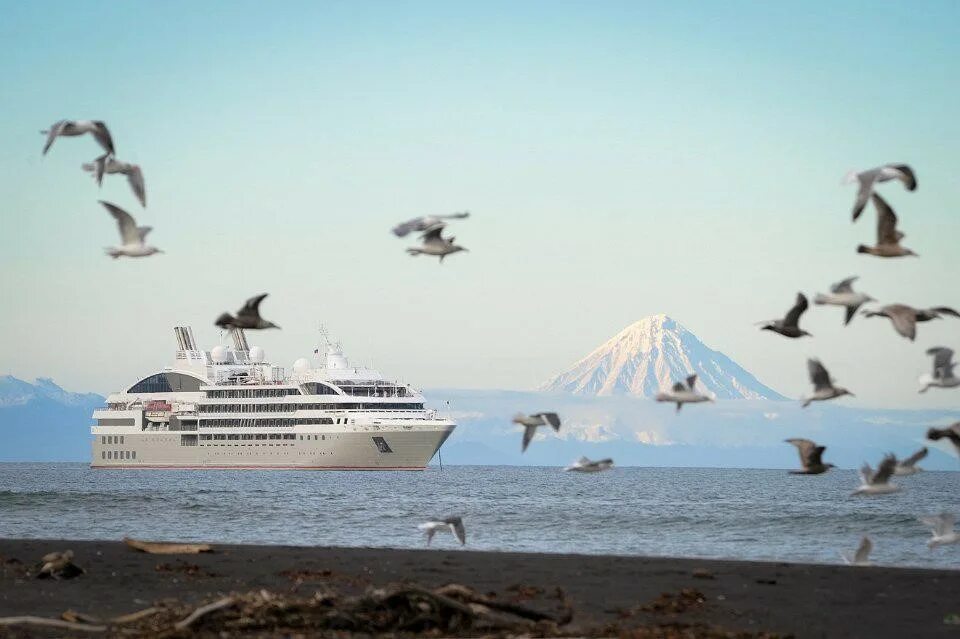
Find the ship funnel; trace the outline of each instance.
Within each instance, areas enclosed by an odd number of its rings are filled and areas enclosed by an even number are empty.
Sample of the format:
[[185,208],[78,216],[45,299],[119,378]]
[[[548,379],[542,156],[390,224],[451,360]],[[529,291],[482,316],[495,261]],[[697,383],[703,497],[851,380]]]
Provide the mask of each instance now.
[[174,328],[175,334],[178,344],[178,350],[186,352],[196,352],[200,349],[197,348],[195,339],[191,327],[185,327],[179,326]]
[[231,331],[234,343],[234,347],[236,351],[244,353],[249,352],[250,348],[245,336],[243,329],[235,329]]

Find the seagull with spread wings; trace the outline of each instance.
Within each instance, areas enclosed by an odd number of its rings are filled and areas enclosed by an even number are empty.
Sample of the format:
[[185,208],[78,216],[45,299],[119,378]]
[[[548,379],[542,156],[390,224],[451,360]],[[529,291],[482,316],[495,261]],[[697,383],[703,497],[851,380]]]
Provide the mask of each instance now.
[[543,412],[530,415],[519,413],[513,417],[512,422],[520,425],[524,427],[524,431],[522,443],[522,452],[525,452],[536,433],[538,428],[544,426],[552,427],[555,432],[559,432],[561,421],[557,413],[551,412]]
[[897,463],[897,458],[892,454],[887,454],[882,460],[875,472],[867,462],[862,466],[859,472],[861,484],[851,495],[881,495],[894,493],[902,490],[899,486],[890,483],[889,479],[893,476]]
[[129,186],[143,207],[146,207],[146,198],[144,177],[140,166],[135,164],[116,160],[111,154],[107,153],[97,158],[92,162],[83,164],[82,169],[93,174],[98,186],[102,185],[102,179],[105,174],[122,174],[126,175]]
[[131,257],[145,257],[162,252],[159,248],[146,245],[145,241],[152,228],[148,226],[137,227],[135,219],[129,213],[117,206],[105,201],[99,201],[114,218],[117,223],[122,242],[121,246],[105,248],[106,253],[115,259],[122,256]]
[[585,457],[581,457],[572,464],[563,469],[568,472],[591,473],[599,473],[613,468],[613,460],[609,458],[593,461]]
[[916,465],[916,464],[927,456],[929,451],[926,447],[923,447],[904,460],[899,460],[894,470],[894,476],[906,476],[913,475],[924,470]]
[[921,309],[917,309],[904,304],[885,305],[876,311],[866,310],[861,313],[866,317],[886,317],[890,319],[896,332],[909,340],[914,341],[916,337],[917,323],[940,319],[945,316],[960,318],[960,314],[952,308],[943,306]]
[[853,209],[853,220],[856,221],[866,206],[867,202],[874,193],[875,184],[896,179],[901,181],[907,190],[914,191],[917,186],[916,176],[910,166],[903,164],[888,164],[879,167],[858,172],[854,171],[849,172],[843,181],[847,184],[857,182],[859,186]]
[[442,232],[446,225],[441,222],[431,227],[421,235],[421,245],[418,247],[409,247],[407,250],[408,254],[414,256],[422,254],[434,256],[438,256],[441,264],[446,256],[461,251],[468,251],[468,249],[455,244],[455,237],[446,238],[442,236]]
[[948,438],[960,455],[960,422],[957,422],[945,428],[931,428],[927,430],[926,438],[932,441],[938,441],[944,438]]
[[56,139],[60,137],[72,137],[90,133],[107,153],[112,155],[115,151],[111,135],[105,123],[101,121],[83,120],[59,120],[48,129],[40,132],[47,136],[42,153],[46,155]]
[[215,325],[224,329],[264,329],[275,328],[279,329],[280,327],[269,321],[265,320],[260,316],[259,307],[262,301],[269,294],[265,293],[248,299],[242,308],[233,316],[226,312],[220,315],[215,322]]
[[434,519],[418,525],[418,529],[425,531],[427,545],[430,545],[433,537],[437,532],[448,533],[452,533],[462,546],[466,544],[466,534],[464,525],[461,517],[456,516],[440,519]]
[[839,553],[847,565],[862,566],[868,566],[872,565],[869,560],[869,556],[873,548],[873,544],[871,540],[868,536],[863,536],[859,545],[853,556],[843,552]]
[[791,470],[789,474],[814,475],[826,473],[830,469],[836,466],[831,463],[823,463],[822,456],[827,447],[821,446],[810,440],[799,438],[792,438],[784,441],[793,445],[797,448],[801,464],[801,470]]
[[804,336],[811,336],[810,333],[799,328],[799,322],[800,318],[807,310],[809,306],[806,296],[802,293],[798,293],[794,306],[788,311],[783,319],[778,319],[765,322],[762,322],[761,330],[768,330],[779,334],[789,338],[798,338]]
[[960,379],[953,374],[956,364],[953,359],[954,350],[944,347],[933,347],[926,351],[927,355],[933,356],[933,369],[932,374],[923,374],[919,380],[921,387],[918,392],[923,393],[930,388],[954,388],[960,385]]
[[906,236],[896,228],[898,220],[893,208],[877,194],[872,195],[877,211],[877,244],[872,247],[862,244],[858,246],[857,252],[885,258],[891,258],[909,256],[918,256],[915,252],[900,245],[900,241]]
[[853,283],[859,278],[854,276],[843,280],[831,286],[830,294],[817,294],[814,299],[814,303],[818,305],[831,305],[844,307],[846,312],[845,321],[845,325],[848,325],[855,315],[857,310],[866,302],[876,301],[871,297],[863,293],[853,291]]
[[825,401],[846,395],[855,396],[850,391],[842,387],[835,386],[827,370],[819,360],[815,359],[808,359],[808,372],[814,388],[813,394],[804,399],[802,405],[805,408],[815,401]]
[[412,232],[424,232],[439,224],[443,224],[443,220],[452,219],[464,219],[470,216],[469,210],[446,215],[437,215],[417,217],[395,226],[392,230],[397,237],[404,237]]
[[696,385],[698,377],[695,373],[686,378],[685,382],[676,382],[669,391],[660,391],[655,398],[657,402],[663,402],[676,403],[676,411],[679,412],[684,404],[691,403],[711,402],[715,400],[709,395],[703,393],[699,393],[696,389]]
[[955,544],[960,543],[960,535],[955,530],[955,515],[945,512],[938,515],[919,518],[919,521],[932,529],[932,537],[927,543],[929,550],[938,546]]

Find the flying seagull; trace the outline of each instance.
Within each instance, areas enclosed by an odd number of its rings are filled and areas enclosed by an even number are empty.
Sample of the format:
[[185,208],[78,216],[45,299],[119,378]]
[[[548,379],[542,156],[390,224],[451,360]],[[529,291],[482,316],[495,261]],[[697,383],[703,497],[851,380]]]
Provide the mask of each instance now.
[[869,556],[873,548],[873,544],[869,537],[863,536],[859,545],[852,558],[849,554],[841,552],[841,556],[846,564],[857,566],[868,566],[872,565],[869,560]]
[[897,333],[913,342],[916,336],[916,324],[941,318],[945,315],[960,318],[960,313],[949,307],[933,307],[925,309],[918,309],[902,304],[894,304],[881,307],[878,311],[866,310],[862,312],[865,317],[886,317],[891,320]]
[[595,461],[591,461],[586,457],[581,457],[572,464],[564,469],[567,472],[594,473],[602,472],[611,469],[614,464],[612,459],[608,458]]
[[858,246],[857,252],[887,258],[910,256],[918,256],[915,252],[900,245],[900,240],[906,236],[897,229],[897,216],[891,207],[877,194],[872,195],[877,211],[877,241],[876,246],[870,247],[862,244]]
[[855,315],[856,311],[866,302],[876,301],[873,298],[863,293],[853,292],[853,282],[859,278],[855,276],[843,280],[831,286],[830,290],[831,294],[817,294],[814,299],[814,303],[818,305],[834,305],[846,308],[845,325],[848,325]]
[[93,173],[99,187],[102,183],[103,174],[123,174],[127,176],[128,183],[142,206],[146,206],[145,184],[143,174],[139,165],[118,161],[108,153],[97,158],[92,162],[83,164],[81,169]]
[[938,515],[919,518],[919,521],[932,529],[932,537],[927,543],[928,548],[931,550],[938,546],[955,544],[960,543],[960,535],[954,530],[955,518],[953,514],[944,512]]
[[825,446],[818,446],[811,440],[799,438],[792,438],[784,441],[793,445],[798,449],[802,469],[798,470],[791,470],[789,474],[811,475],[822,474],[835,467],[833,463],[822,463],[822,455],[826,448]]
[[40,132],[48,136],[42,153],[46,155],[57,137],[78,136],[88,133],[92,134],[99,144],[109,154],[115,153],[112,138],[106,125],[103,121],[80,120],[62,120],[55,123],[47,130]]
[[845,395],[855,396],[852,393],[843,387],[835,386],[827,370],[818,359],[808,359],[808,370],[811,381],[814,386],[814,393],[810,396],[803,400],[802,407],[806,408],[812,401],[824,401],[836,398]]
[[923,447],[907,458],[898,462],[894,470],[894,476],[907,476],[915,474],[923,470],[923,469],[915,465],[928,455],[928,449]]
[[279,329],[280,327],[269,321],[265,320],[260,316],[259,309],[260,304],[267,295],[266,293],[251,298],[247,300],[242,308],[233,316],[228,313],[221,314],[215,321],[215,325],[224,329],[262,329],[275,328]]
[[519,413],[513,417],[512,422],[524,426],[524,432],[522,446],[522,453],[526,450],[535,435],[538,428],[542,426],[548,426],[553,427],[554,431],[559,432],[561,421],[557,414],[552,412],[546,412],[533,414],[529,416]]
[[145,238],[153,228],[148,226],[138,227],[135,220],[129,213],[113,204],[101,200],[100,202],[114,218],[117,222],[122,242],[122,246],[105,248],[106,253],[115,259],[121,256],[134,257],[144,257],[163,252],[158,248],[145,245]]
[[417,217],[400,224],[393,228],[393,233],[398,237],[404,237],[412,232],[424,232],[438,224],[442,224],[444,219],[464,219],[470,216],[469,210],[446,215],[425,216]]
[[924,374],[919,380],[921,384],[920,393],[925,393],[930,387],[949,388],[960,386],[960,379],[954,375],[954,369],[956,364],[953,360],[954,353],[952,349],[941,347],[933,347],[926,351],[927,355],[933,356],[933,370],[932,375],[928,375]]
[[856,221],[863,210],[873,192],[874,187],[876,183],[897,179],[904,183],[905,188],[910,191],[914,191],[917,186],[917,180],[911,168],[905,164],[889,164],[860,172],[850,171],[845,178],[845,183],[859,182],[859,187],[856,200],[853,209],[853,220]]
[[809,305],[806,296],[802,293],[798,293],[794,306],[789,310],[784,318],[761,323],[763,324],[761,330],[769,330],[789,338],[798,338],[804,336],[812,336],[807,331],[800,329],[798,325],[801,315],[807,310]]
[[888,494],[900,491],[900,487],[890,483],[890,478],[894,473],[897,463],[896,457],[892,454],[886,454],[875,472],[868,463],[864,464],[860,470],[861,485],[851,494],[856,495],[877,495]]
[[421,237],[422,244],[418,247],[409,247],[407,250],[408,254],[414,256],[422,254],[438,256],[441,263],[447,255],[461,251],[468,251],[468,249],[454,244],[455,238],[453,237],[446,238],[442,236],[442,232],[446,225],[441,222],[429,228]]
[[466,538],[465,528],[461,517],[457,516],[441,519],[434,519],[418,525],[418,529],[425,531],[427,544],[430,545],[433,537],[437,532],[451,532],[461,544],[465,546]]
[[697,374],[692,374],[686,378],[685,382],[676,382],[669,391],[662,391],[657,394],[655,398],[657,402],[667,402],[676,403],[677,407],[675,411],[679,412],[683,404],[688,403],[712,402],[713,398],[708,395],[699,393],[694,389],[697,381]]
[[948,427],[940,429],[938,428],[932,428],[928,429],[926,436],[928,440],[937,441],[943,438],[948,438],[954,446],[960,455],[960,422],[956,422]]

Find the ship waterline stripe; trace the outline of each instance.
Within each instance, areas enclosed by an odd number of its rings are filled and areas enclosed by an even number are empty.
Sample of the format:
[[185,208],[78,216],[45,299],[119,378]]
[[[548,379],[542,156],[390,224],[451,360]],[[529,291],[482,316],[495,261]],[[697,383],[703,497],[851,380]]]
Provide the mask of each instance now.
[[371,471],[382,470],[393,471],[398,470],[421,471],[425,470],[426,466],[311,466],[285,465],[176,465],[128,465],[124,464],[108,465],[91,464],[91,469],[102,470],[134,470],[138,469],[151,470],[200,470],[204,469],[215,470],[348,470]]

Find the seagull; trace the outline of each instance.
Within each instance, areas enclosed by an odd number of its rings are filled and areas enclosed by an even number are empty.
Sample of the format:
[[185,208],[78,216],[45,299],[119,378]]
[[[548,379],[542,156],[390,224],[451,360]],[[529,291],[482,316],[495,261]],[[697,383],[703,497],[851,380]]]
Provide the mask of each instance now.
[[960,543],[960,535],[954,530],[955,518],[953,514],[944,512],[938,515],[919,518],[920,522],[932,528],[932,537],[927,543],[928,548],[931,550],[938,546]]
[[466,219],[470,214],[468,210],[447,215],[425,216],[417,217],[400,224],[393,228],[393,233],[398,237],[404,237],[412,232],[424,232],[438,224],[443,224],[442,220],[449,219]]
[[833,399],[845,395],[855,396],[855,395],[843,387],[835,386],[827,370],[818,359],[808,359],[808,370],[811,381],[814,386],[814,393],[810,396],[803,400],[802,408],[806,408],[812,401],[823,401]]
[[462,517],[456,516],[442,519],[434,519],[418,525],[418,529],[425,531],[426,535],[427,545],[430,545],[433,537],[437,532],[451,532],[461,544],[465,546],[466,538],[465,528],[463,524]]
[[659,402],[667,402],[676,403],[677,407],[675,411],[679,412],[683,404],[688,403],[713,402],[713,398],[707,395],[696,392],[695,387],[697,380],[697,374],[692,374],[686,378],[686,382],[676,382],[669,391],[662,391],[657,394],[655,399]]
[[522,446],[522,452],[525,452],[539,427],[548,425],[558,432],[560,428],[561,422],[557,414],[552,412],[546,412],[533,414],[529,416],[519,413],[513,417],[512,422],[524,426],[524,432]]
[[51,552],[41,558],[40,562],[41,566],[36,576],[37,578],[70,579],[84,573],[85,571],[72,562],[74,555],[73,550],[68,550],[63,552]]
[[898,462],[894,470],[894,476],[907,476],[915,474],[923,470],[923,469],[915,465],[928,455],[928,449],[923,447],[907,458]]
[[889,479],[894,473],[897,463],[896,457],[892,454],[887,454],[883,459],[875,472],[867,462],[860,470],[861,485],[851,495],[875,495],[888,494],[900,491],[900,487],[893,484],[889,483]]
[[897,179],[903,182],[907,190],[914,191],[917,186],[917,180],[911,168],[905,164],[889,164],[860,172],[850,171],[843,182],[848,183],[859,182],[859,188],[853,210],[853,220],[856,221],[866,205],[868,200],[873,193],[874,186],[878,182],[885,182],[893,179]]
[[873,548],[873,544],[869,537],[863,536],[859,545],[852,558],[846,553],[840,552],[841,556],[847,565],[862,566],[868,566],[872,565],[869,560],[869,556]]
[[761,330],[769,330],[790,338],[798,338],[804,336],[812,336],[808,332],[799,328],[798,323],[801,316],[808,308],[809,305],[806,296],[802,293],[798,293],[794,306],[789,310],[784,318],[763,323]]
[[260,315],[259,310],[259,306],[262,301],[268,294],[265,293],[251,298],[247,300],[242,308],[233,316],[228,313],[224,313],[219,316],[215,322],[215,325],[224,329],[262,329],[275,328],[279,329],[280,327],[269,321],[263,319]]
[[446,225],[441,222],[429,228],[421,237],[422,243],[420,247],[411,247],[407,249],[408,254],[415,256],[421,254],[439,256],[441,264],[445,256],[460,251],[468,251],[468,249],[454,244],[455,237],[446,238],[442,237],[442,232]]
[[148,226],[140,227],[136,226],[135,219],[126,211],[108,202],[100,200],[100,202],[114,218],[117,222],[123,244],[118,247],[110,247],[105,249],[106,253],[115,259],[121,256],[134,257],[144,257],[163,252],[158,248],[145,245],[145,238],[153,228]]
[[953,350],[945,347],[933,347],[926,351],[927,355],[932,355],[934,358],[932,375],[923,375],[919,380],[922,386],[918,392],[923,393],[932,387],[947,388],[952,388],[960,386],[960,378],[956,377],[953,372],[956,364],[953,360]]
[[877,244],[873,248],[862,244],[858,246],[857,252],[888,258],[908,256],[918,256],[915,252],[900,245],[899,241],[906,236],[897,229],[897,216],[891,207],[877,194],[872,195],[877,211]]
[[925,309],[918,309],[902,304],[893,304],[881,307],[878,311],[865,310],[862,314],[866,317],[875,317],[882,316],[891,319],[896,332],[914,342],[916,335],[916,324],[941,318],[945,315],[960,318],[960,313],[949,307],[933,307]]
[[123,174],[127,176],[128,183],[143,207],[146,207],[145,185],[142,171],[139,165],[129,163],[116,160],[111,154],[107,153],[97,158],[92,162],[83,164],[81,169],[93,173],[99,187],[102,183],[103,174]]
[[865,303],[875,301],[873,298],[863,293],[854,292],[852,286],[853,282],[859,278],[854,276],[832,285],[830,289],[831,293],[826,295],[818,293],[814,299],[814,303],[818,305],[830,305],[841,306],[846,308],[845,325],[848,325],[855,315],[856,311]]
[[48,136],[42,152],[45,156],[58,136],[78,136],[87,133],[91,133],[100,145],[109,155],[115,153],[112,138],[106,125],[103,121],[80,120],[62,120],[55,123],[47,130],[40,132]]
[[931,428],[927,430],[926,438],[932,441],[937,441],[943,438],[948,438],[960,454],[960,422],[956,422],[948,427],[940,429],[936,428]]
[[802,470],[791,470],[789,474],[813,475],[826,473],[830,469],[836,466],[831,463],[823,463],[821,458],[826,447],[817,445],[811,440],[799,438],[791,438],[784,441],[793,445],[798,449]]
[[602,472],[611,469],[614,464],[612,459],[608,458],[595,461],[591,461],[586,457],[581,457],[572,464],[564,469],[567,472],[594,473]]

